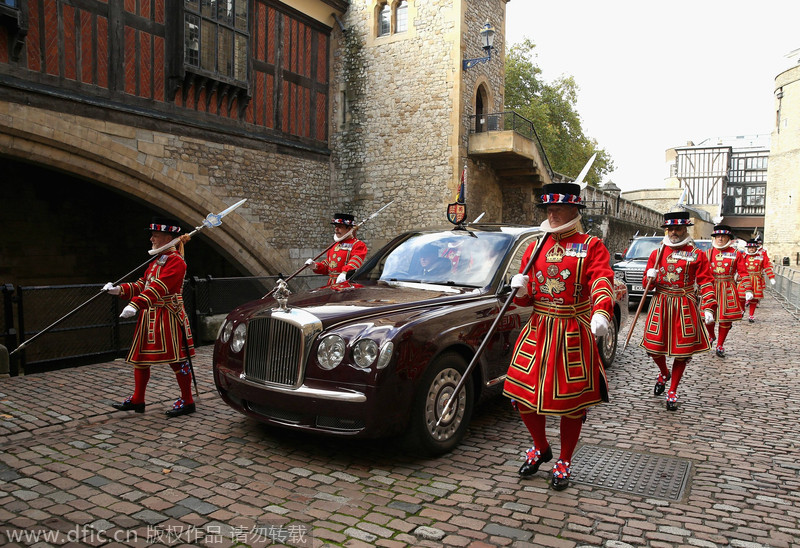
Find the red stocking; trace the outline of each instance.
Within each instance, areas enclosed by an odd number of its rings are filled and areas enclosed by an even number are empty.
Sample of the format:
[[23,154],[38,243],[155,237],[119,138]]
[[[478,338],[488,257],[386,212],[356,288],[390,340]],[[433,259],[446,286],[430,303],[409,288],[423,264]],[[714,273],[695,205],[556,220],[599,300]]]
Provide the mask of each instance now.
[[726,322],[724,323],[720,322],[719,329],[719,336],[717,344],[718,347],[723,347],[726,338],[731,328],[731,322]]
[[756,309],[758,302],[757,300],[753,299],[752,299],[749,304],[749,314],[751,317],[754,316],[754,313]]
[[535,446],[540,452],[544,453],[549,446],[546,436],[546,416],[538,414],[533,410],[523,405],[519,404],[519,408],[521,419],[528,429],[532,437]]
[[673,363],[672,371],[672,375],[670,387],[670,391],[677,392],[677,388],[686,367],[687,363],[687,359],[678,359],[676,358]]
[[571,462],[573,454],[579,438],[583,421],[583,414],[578,418],[574,418],[567,416],[562,416],[560,424],[561,450],[559,458],[567,462]]
[[176,378],[180,388],[181,393],[181,397],[186,405],[187,404],[194,403],[191,389],[192,383],[191,371],[189,368],[189,361],[173,363],[170,365],[176,375]]
[[134,392],[131,398],[131,402],[135,404],[145,403],[145,392],[150,376],[150,365],[134,365],[134,379],[135,383]]
[[657,355],[649,354],[659,368],[660,372],[665,378],[669,375],[669,371],[666,365],[666,356],[661,355]]

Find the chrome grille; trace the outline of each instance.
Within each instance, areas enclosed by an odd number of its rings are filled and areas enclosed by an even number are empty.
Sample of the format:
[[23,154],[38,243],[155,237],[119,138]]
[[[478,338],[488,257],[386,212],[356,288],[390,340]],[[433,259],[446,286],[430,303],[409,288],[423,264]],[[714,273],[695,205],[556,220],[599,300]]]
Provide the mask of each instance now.
[[254,319],[248,323],[245,362],[245,374],[248,379],[252,380],[289,386],[295,386],[300,380],[300,374],[303,356],[304,340],[302,331],[298,326],[270,317]]
[[645,269],[643,268],[641,269],[631,269],[626,272],[626,281],[632,283],[641,284],[642,280],[644,276]]

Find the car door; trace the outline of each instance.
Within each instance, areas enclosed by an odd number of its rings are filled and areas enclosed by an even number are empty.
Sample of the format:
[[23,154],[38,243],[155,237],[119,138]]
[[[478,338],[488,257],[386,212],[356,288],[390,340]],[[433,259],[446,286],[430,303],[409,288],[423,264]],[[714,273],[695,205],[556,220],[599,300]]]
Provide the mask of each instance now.
[[[530,317],[532,311],[532,307],[519,306],[512,301],[503,316],[499,321],[496,329],[486,346],[483,357],[486,369],[485,376],[489,384],[494,384],[502,381],[505,377],[518,336]],[[496,306],[493,311],[493,320],[502,308],[511,293],[509,284],[512,276],[520,272],[522,257],[529,244],[538,240],[539,235],[535,234],[521,238],[509,252],[510,260],[504,263],[503,277],[496,296]]]

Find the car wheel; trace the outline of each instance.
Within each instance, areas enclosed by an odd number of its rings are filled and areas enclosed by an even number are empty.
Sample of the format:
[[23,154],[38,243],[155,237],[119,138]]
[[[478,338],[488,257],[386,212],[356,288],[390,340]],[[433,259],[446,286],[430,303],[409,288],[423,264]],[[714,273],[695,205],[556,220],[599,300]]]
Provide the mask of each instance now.
[[442,417],[442,413],[446,404],[450,399],[466,368],[466,363],[460,355],[453,353],[445,353],[434,360],[427,369],[420,383],[415,397],[408,431],[405,440],[407,448],[413,451],[418,451],[428,456],[440,455],[453,449],[464,436],[473,410],[474,394],[474,387],[471,382],[466,382],[460,390],[457,401],[449,408],[446,416]]
[[610,367],[613,363],[617,351],[618,335],[618,331],[616,319],[613,319],[609,324],[609,326],[607,334],[596,339],[601,360],[605,368]]

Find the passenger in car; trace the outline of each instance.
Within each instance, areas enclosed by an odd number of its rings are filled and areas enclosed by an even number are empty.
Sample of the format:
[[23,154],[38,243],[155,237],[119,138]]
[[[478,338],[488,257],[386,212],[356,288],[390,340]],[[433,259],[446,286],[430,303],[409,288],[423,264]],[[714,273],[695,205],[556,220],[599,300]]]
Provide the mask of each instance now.
[[419,257],[419,267],[416,273],[422,279],[440,279],[451,271],[452,264],[449,259],[439,256],[439,248],[433,244],[427,244],[421,249]]
[[[534,261],[530,276],[517,273],[512,279],[511,286],[519,289],[514,302],[521,306],[533,306],[532,316],[518,338],[504,387],[504,394],[512,399],[535,443],[526,453],[525,461],[518,471],[522,477],[536,473],[542,463],[552,460],[553,452],[546,436],[546,415],[560,416],[560,454],[551,474],[551,487],[556,490],[568,488],[573,454],[589,407],[608,401],[607,381],[595,338],[606,334],[613,318],[614,298],[609,252],[600,239],[578,231],[581,203],[579,184],[555,183],[544,186],[539,207],[546,209],[547,220],[541,223],[547,237]],[[534,251],[535,242],[524,253],[520,270],[524,270]]]

